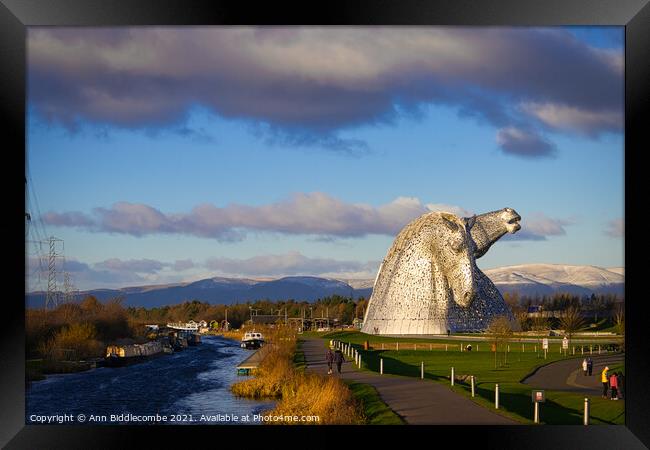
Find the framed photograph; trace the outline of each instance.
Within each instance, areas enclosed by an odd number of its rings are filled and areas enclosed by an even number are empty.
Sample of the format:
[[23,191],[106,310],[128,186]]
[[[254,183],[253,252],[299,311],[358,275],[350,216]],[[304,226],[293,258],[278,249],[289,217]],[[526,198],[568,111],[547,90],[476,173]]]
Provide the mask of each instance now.
[[[200,1],[0,0],[3,126],[10,163],[3,179],[15,199],[6,232],[11,252],[24,255],[22,294],[17,291],[21,274],[8,277],[2,348],[0,439],[3,448],[123,447],[139,436],[164,443],[172,436],[204,445],[216,439],[313,439],[313,429],[336,440],[342,431],[360,443],[395,432],[420,439],[487,441],[503,448],[637,448],[649,446],[646,340],[637,264],[628,262],[638,251],[631,229],[644,205],[634,200],[647,141],[642,118],[649,108],[650,8],[647,1],[485,2],[362,2],[299,6],[287,12],[269,5]],[[21,250],[15,238],[22,214],[25,240]]]

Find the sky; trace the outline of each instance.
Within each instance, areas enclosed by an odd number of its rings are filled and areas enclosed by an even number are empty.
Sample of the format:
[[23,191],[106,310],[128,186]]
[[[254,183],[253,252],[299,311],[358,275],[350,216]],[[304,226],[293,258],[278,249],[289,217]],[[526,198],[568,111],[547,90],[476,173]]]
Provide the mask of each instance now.
[[47,288],[46,245],[36,243],[57,236],[57,269],[67,272],[78,290],[184,282],[217,276],[252,278],[309,275],[349,279],[372,278],[401,227],[428,211],[447,211],[465,217],[511,206],[522,216],[522,231],[503,238],[476,262],[483,269],[527,263],[582,264],[604,267],[623,267],[624,196],[623,27],[488,28],[484,27],[213,27],[28,28],[27,156],[27,207],[33,219],[26,232],[28,291]]

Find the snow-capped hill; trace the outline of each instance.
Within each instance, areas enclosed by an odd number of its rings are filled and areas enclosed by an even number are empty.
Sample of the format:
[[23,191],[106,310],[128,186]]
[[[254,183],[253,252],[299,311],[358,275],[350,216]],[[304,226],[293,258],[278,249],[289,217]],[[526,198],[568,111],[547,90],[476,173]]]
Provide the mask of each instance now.
[[521,295],[547,295],[557,292],[563,292],[581,295],[589,295],[593,293],[603,294],[607,293],[622,294],[624,287],[624,276],[620,273],[594,266],[565,265],[553,264],[526,264],[485,270],[484,273],[489,277],[502,293],[509,292],[517,292]]
[[310,276],[290,276],[281,278],[277,281],[285,281],[302,284],[312,287],[317,288],[345,288],[349,290],[350,286],[346,283],[342,281],[334,279],[325,278]]

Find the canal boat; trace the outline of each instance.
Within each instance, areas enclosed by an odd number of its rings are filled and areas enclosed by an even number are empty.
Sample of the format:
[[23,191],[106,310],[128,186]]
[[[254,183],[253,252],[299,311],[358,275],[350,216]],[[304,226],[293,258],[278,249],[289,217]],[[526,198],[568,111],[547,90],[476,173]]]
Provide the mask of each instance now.
[[111,367],[117,367],[139,362],[158,356],[163,355],[163,347],[161,342],[157,341],[152,341],[142,344],[110,345],[106,348],[105,365]]
[[264,339],[262,333],[254,331],[246,332],[241,342],[241,347],[247,349],[256,349],[261,347],[264,343]]

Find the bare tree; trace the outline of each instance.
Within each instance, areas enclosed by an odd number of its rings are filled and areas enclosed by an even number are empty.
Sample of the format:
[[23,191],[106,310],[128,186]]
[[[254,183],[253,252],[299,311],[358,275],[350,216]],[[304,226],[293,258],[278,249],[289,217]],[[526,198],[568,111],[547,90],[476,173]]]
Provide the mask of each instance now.
[[519,311],[514,313],[514,316],[522,332],[523,331],[528,331],[529,329],[529,325],[528,314],[524,311]]
[[564,330],[570,345],[571,339],[573,334],[580,329],[585,326],[585,321],[583,317],[582,312],[580,308],[576,306],[569,306],[563,313],[560,319],[560,325]]
[[[491,336],[494,347],[495,359],[495,370],[497,367],[497,355],[499,348],[499,344],[502,343],[507,342],[512,333],[512,326],[509,319],[505,316],[496,316],[489,325],[486,331]],[[507,364],[507,347],[504,346],[504,364]]]
[[624,304],[619,304],[616,308],[614,315],[614,320],[618,333],[622,335],[623,339],[622,345],[622,349],[624,352],[625,344],[625,313]]

